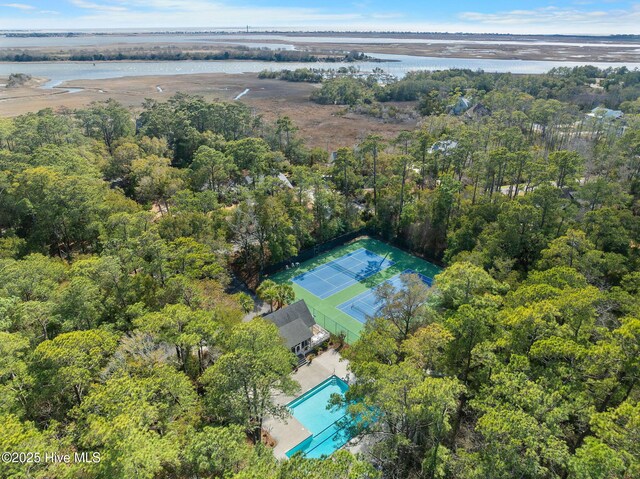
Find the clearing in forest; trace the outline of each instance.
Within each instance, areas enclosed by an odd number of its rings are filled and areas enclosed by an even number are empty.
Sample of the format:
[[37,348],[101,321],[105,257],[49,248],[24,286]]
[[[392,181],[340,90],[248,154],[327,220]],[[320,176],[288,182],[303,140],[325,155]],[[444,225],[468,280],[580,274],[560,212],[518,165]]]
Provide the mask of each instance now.
[[302,263],[299,266],[273,274],[270,279],[278,283],[289,283],[293,286],[297,299],[304,299],[317,323],[334,334],[344,334],[347,342],[352,343],[358,339],[367,317],[375,314],[379,307],[374,290],[381,284],[388,281],[396,288],[403,286],[399,276],[404,273],[417,273],[427,285],[431,285],[433,278],[442,270],[437,266],[378,240],[364,238],[336,248]]

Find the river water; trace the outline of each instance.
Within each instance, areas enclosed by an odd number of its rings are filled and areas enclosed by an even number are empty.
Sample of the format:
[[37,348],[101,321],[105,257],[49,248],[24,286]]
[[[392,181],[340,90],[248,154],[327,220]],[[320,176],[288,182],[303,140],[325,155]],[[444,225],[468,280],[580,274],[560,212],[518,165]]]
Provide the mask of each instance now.
[[[12,73],[25,73],[37,77],[44,77],[50,80],[44,87],[55,87],[66,81],[76,80],[118,78],[132,76],[159,76],[185,74],[220,73],[235,74],[259,72],[263,70],[275,70],[303,68],[338,68],[342,66],[355,66],[363,72],[368,72],[376,68],[382,68],[385,72],[401,78],[408,72],[420,70],[429,71],[457,68],[480,69],[489,72],[509,72],[517,74],[529,73],[533,74],[546,72],[552,68],[564,66],[571,67],[586,64],[581,62],[514,60],[442,58],[384,54],[370,54],[387,62],[327,63],[322,62],[312,63],[288,62],[284,63],[244,60],[205,61],[152,61],[136,62],[132,61],[112,62],[44,62],[0,63],[0,76],[6,76]],[[625,66],[631,69],[640,67],[640,63],[587,62],[588,64],[603,68]]]
[[[291,62],[281,63],[245,60],[205,61],[133,61],[111,62],[46,62],[0,63],[0,75],[5,76],[11,73],[26,73],[36,77],[44,77],[51,80],[44,86],[50,88],[69,80],[103,79],[133,76],[154,76],[184,74],[223,73],[231,74],[254,73],[263,70],[274,70],[304,68],[328,69],[344,66],[355,66],[363,72],[369,72],[375,68],[381,68],[386,72],[398,77],[404,76],[407,72],[419,70],[428,71],[456,68],[480,69],[489,72],[509,72],[517,74],[530,73],[543,73],[555,67],[565,66],[570,67],[588,64],[602,68],[626,66],[631,69],[640,68],[640,63],[514,60],[446,58],[370,53],[368,54],[385,62],[333,63],[305,63]],[[379,37],[349,37],[295,36],[264,34],[207,34],[155,35],[141,34],[137,35],[119,35],[64,37],[0,37],[0,48],[13,48],[47,46],[71,47],[125,43],[163,43],[204,42],[241,45],[274,49],[294,49],[294,45],[287,43],[263,43],[267,40],[300,44],[309,43],[360,43],[364,44],[385,43],[465,43],[508,44],[514,41],[451,40]],[[576,43],[572,45],[640,47],[638,43],[623,44]],[[515,43],[535,45],[547,45],[551,44],[566,45],[570,43],[534,40],[530,42],[520,41]]]
[[[293,49],[293,43],[299,44],[312,43],[353,44],[454,44],[496,45],[559,46],[568,46],[604,48],[640,48],[640,43],[636,42],[595,41],[591,42],[577,42],[533,39],[529,40],[516,40],[509,38],[494,40],[456,38],[452,39],[443,39],[412,37],[400,38],[388,35],[378,37],[368,36],[326,36],[274,34],[249,34],[190,33],[186,34],[169,34],[157,35],[149,34],[121,35],[117,34],[99,35],[32,37],[7,37],[0,34],[0,48],[57,47],[74,47],[145,43],[155,44],[204,43],[216,43],[287,49]],[[274,44],[275,41],[288,43]]]

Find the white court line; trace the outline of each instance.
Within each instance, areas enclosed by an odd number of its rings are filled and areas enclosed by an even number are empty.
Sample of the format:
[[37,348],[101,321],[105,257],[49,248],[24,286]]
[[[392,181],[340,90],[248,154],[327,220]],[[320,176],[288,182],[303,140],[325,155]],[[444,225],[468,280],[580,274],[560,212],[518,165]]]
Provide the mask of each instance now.
[[[350,276],[344,272],[339,270],[330,264],[335,262],[340,267],[345,269],[354,275],[359,273],[354,272],[350,268],[343,266],[338,263],[338,259],[333,261],[325,264],[315,269],[314,272],[319,271],[325,269],[330,269],[336,272],[332,275],[328,277],[331,278],[337,275],[341,275]],[[354,258],[350,258],[353,263],[354,260],[361,264],[362,262]],[[354,265],[349,265],[352,266]]]
[[319,271],[325,271],[322,269],[318,269],[312,273],[315,276],[319,278],[324,280],[328,280],[337,276],[349,276],[347,275],[346,275],[342,272],[335,269],[329,266],[326,268],[332,270],[330,271],[335,271],[335,273],[329,276],[322,278],[316,274]]
[[[366,303],[366,306],[361,300],[368,298],[372,291],[370,290],[367,295],[366,295],[361,299],[354,301],[352,300],[356,297],[349,299],[337,307],[340,310],[355,319],[360,320],[353,315],[350,311],[354,310],[360,313],[365,315],[365,320],[367,316],[371,316],[371,314],[363,313],[364,310],[370,310],[370,304]],[[380,308],[376,308],[373,314],[376,314],[379,309]],[[353,307],[354,305],[360,309],[359,311]],[[367,307],[360,307],[361,304]]]
[[[359,267],[361,271],[363,265],[365,270],[371,262],[378,262],[378,260],[370,259],[362,260],[358,257],[362,252],[367,257],[367,252],[371,253],[384,261],[385,258],[365,248],[358,248],[358,249],[344,255],[321,265],[301,275],[306,277],[312,276],[315,280],[332,287],[324,291],[322,297],[305,288],[309,292],[320,299],[325,299],[339,291],[359,282],[359,281],[348,274],[333,267],[333,263],[355,275],[362,274],[352,271],[351,267]],[[338,276],[348,278],[346,282],[342,282],[338,284],[331,283],[330,280]],[[317,273],[328,269],[334,271],[334,274],[327,276],[321,276]],[[350,259],[350,267],[341,266],[340,260]],[[383,270],[379,269],[364,277],[368,278],[378,273]],[[392,265],[393,261],[387,260],[389,264],[387,267]],[[303,276],[301,281],[305,281]]]
[[[322,266],[317,268],[306,274],[310,275],[323,281],[329,280],[335,276],[342,275],[342,273],[329,267],[330,268],[324,268],[325,265]],[[335,274],[328,276],[324,276],[326,275],[320,276],[318,273],[325,270],[326,269],[331,269],[332,271],[336,271]]]
[[[323,278],[319,276],[318,277],[315,273],[311,273],[317,280],[328,285],[333,287],[325,290],[322,294],[322,296],[319,296],[310,290],[306,288],[305,289],[309,292],[315,296],[320,299],[325,299],[339,291],[345,288],[345,285],[349,284],[349,280],[348,282],[337,285],[330,283]],[[356,281],[354,280],[350,278],[350,281]]]

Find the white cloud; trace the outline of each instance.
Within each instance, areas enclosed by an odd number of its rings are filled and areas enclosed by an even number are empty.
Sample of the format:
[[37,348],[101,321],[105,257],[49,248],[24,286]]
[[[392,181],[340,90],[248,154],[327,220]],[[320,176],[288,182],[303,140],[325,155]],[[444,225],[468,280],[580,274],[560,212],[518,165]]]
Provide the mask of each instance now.
[[[370,16],[360,13],[333,13],[317,8],[255,7],[236,7],[229,4],[204,0],[185,2],[174,0],[121,0],[99,3],[83,0],[70,0],[73,5],[88,12],[72,19],[59,19],[46,28],[68,28],[65,24],[80,25],[84,28],[124,28],[147,27],[157,28],[240,27],[247,25],[258,26],[268,25],[293,27],[298,26],[340,24],[356,21],[365,21]],[[0,18],[0,28],[19,28],[14,24],[5,24]],[[29,24],[31,28],[42,28],[30,19]]]
[[[240,28],[249,25],[254,28],[269,28],[285,30],[301,30],[326,29],[364,31],[378,30],[383,31],[458,32],[483,33],[552,34],[610,34],[637,33],[640,22],[640,3],[626,10],[621,8],[610,11],[602,10],[590,11],[575,3],[569,7],[551,7],[515,10],[495,13],[465,12],[452,21],[421,20],[418,12],[390,13],[376,11],[372,8],[360,8],[370,0],[353,0],[351,12],[337,13],[322,6],[315,8],[263,6],[238,6],[229,0],[67,0],[82,11],[81,15],[48,15],[31,11],[28,21],[25,17],[6,15],[0,16],[0,29],[55,29],[156,28],[160,29],[183,28]],[[598,0],[600,4],[616,0]],[[592,0],[574,0],[579,3]]]
[[405,15],[401,13],[371,13],[370,16],[373,19],[392,19],[403,18],[407,15]]
[[26,11],[29,10],[34,10],[37,8],[33,6],[28,4],[16,3],[8,3],[6,4],[1,4],[0,6],[5,7],[17,9]]
[[[542,30],[557,29],[558,33],[566,32],[569,27],[575,33],[591,33],[608,29],[608,33],[632,33],[640,24],[640,9],[637,5],[628,10],[621,9],[605,10],[582,10],[578,8],[563,8],[551,6],[527,10],[514,10],[494,13],[464,12],[458,15],[464,21],[484,25],[490,25],[499,27],[510,26],[514,32],[518,32],[520,28],[529,28],[534,25]],[[592,30],[585,32],[581,29],[585,27]],[[620,32],[624,28],[627,32]]]
[[105,12],[121,12],[128,11],[126,7],[116,5],[100,4],[88,1],[82,0],[70,0],[70,3],[79,8],[98,11]]

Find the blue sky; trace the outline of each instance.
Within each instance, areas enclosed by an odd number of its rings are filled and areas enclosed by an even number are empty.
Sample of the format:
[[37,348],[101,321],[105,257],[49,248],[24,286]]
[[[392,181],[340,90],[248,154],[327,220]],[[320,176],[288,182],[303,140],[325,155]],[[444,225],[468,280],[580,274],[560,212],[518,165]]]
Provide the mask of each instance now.
[[604,0],[523,1],[517,0],[477,1],[409,0],[198,0],[191,1],[169,0],[0,0],[0,29],[26,29],[139,28],[229,27],[242,26],[311,29],[432,31],[501,33],[640,34],[640,1]]

